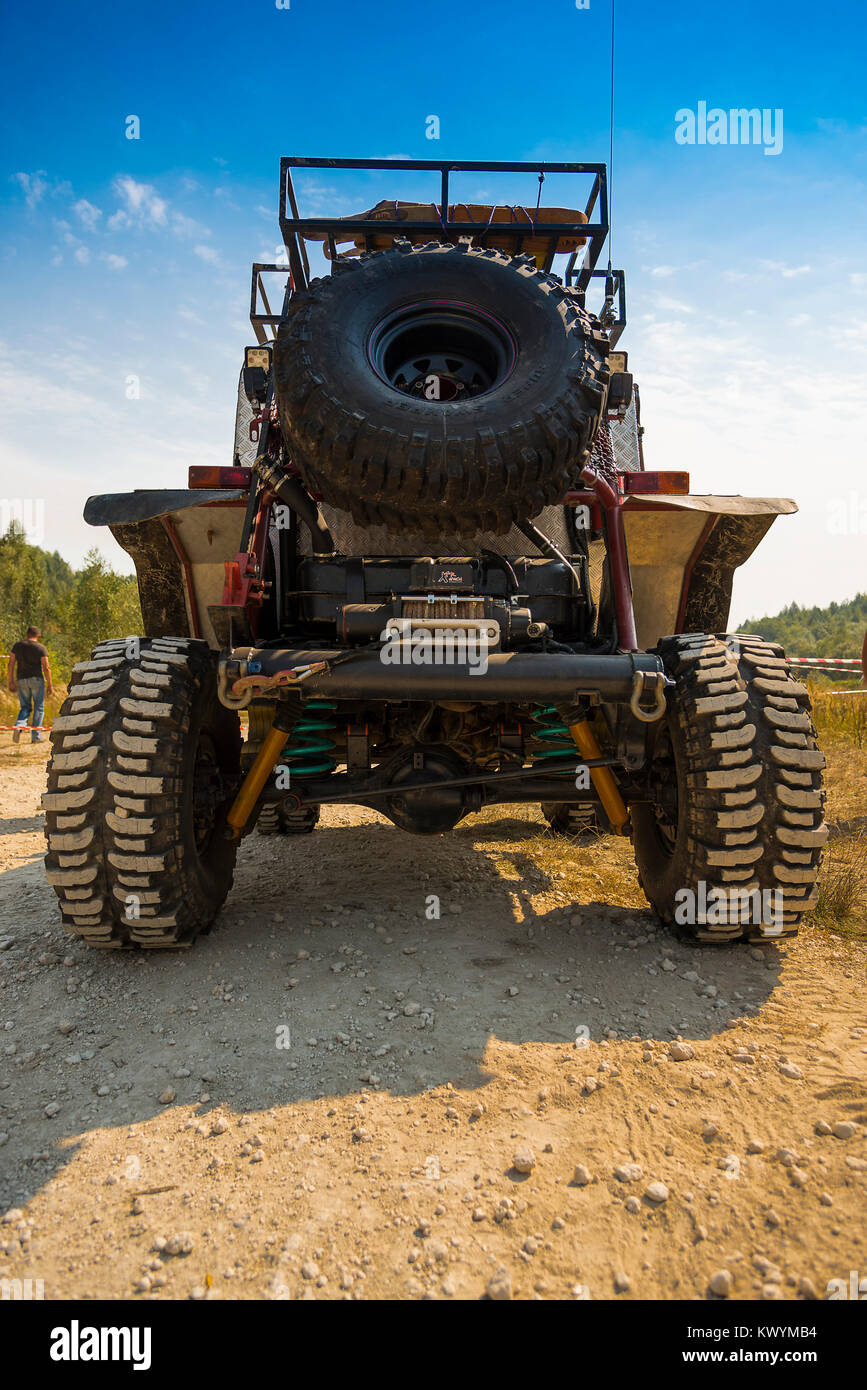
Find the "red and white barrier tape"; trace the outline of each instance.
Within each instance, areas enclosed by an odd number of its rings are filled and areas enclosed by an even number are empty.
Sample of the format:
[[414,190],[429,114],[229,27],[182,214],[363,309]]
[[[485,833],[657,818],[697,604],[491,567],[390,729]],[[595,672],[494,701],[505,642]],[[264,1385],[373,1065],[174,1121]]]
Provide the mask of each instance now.
[[809,658],[788,656],[787,661],[792,664],[806,665],[812,667],[819,667],[823,666],[861,668],[861,658]]
[[13,731],[17,729],[20,732],[49,732],[51,726],[36,726],[24,725],[6,726],[0,725],[0,730]]

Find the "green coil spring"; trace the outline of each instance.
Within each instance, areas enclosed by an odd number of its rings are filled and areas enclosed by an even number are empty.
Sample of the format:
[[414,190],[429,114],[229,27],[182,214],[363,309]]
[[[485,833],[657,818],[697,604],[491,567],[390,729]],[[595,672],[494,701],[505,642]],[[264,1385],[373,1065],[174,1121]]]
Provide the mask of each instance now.
[[533,751],[533,766],[543,766],[546,759],[565,757],[575,753],[575,744],[567,726],[562,722],[555,707],[548,705],[540,705],[535,707],[530,717],[535,727],[533,731],[534,742],[547,744],[547,747],[536,747]]
[[335,703],[322,699],[312,699],[305,704],[303,716],[292,732],[280,759],[294,774],[307,775],[332,772],[336,765],[332,755],[335,745],[333,735],[335,728],[333,713],[337,707]]

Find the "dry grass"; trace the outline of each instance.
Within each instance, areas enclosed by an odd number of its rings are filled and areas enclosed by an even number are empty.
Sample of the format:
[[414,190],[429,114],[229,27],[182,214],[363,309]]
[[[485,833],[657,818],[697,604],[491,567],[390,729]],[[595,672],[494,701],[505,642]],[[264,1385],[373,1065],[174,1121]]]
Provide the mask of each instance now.
[[846,742],[861,750],[867,748],[867,693],[862,686],[849,687],[854,693],[848,693],[838,685],[832,687],[830,683],[810,680],[808,686],[813,706],[813,717],[821,739],[826,737],[835,742],[840,741]]
[[819,901],[812,915],[813,922],[848,936],[867,937],[867,832],[858,831],[830,841],[823,862],[819,879]]

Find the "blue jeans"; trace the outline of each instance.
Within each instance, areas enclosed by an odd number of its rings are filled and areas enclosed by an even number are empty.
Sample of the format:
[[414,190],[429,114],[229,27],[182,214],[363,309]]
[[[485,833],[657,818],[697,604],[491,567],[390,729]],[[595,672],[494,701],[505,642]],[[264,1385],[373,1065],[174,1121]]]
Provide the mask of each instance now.
[[[43,724],[45,683],[43,677],[18,678],[17,683],[20,709],[16,724],[20,727],[26,727],[29,722],[38,727]],[[34,731],[31,736],[31,742],[41,741],[42,734]]]

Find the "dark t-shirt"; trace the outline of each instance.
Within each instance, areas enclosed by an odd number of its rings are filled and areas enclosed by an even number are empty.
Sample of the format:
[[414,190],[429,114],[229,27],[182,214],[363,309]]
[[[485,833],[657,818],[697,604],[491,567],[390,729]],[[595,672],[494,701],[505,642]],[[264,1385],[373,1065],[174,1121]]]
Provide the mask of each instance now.
[[12,653],[16,660],[16,676],[20,679],[39,677],[43,675],[41,664],[42,658],[48,658],[47,648],[36,640],[26,639],[13,644]]

